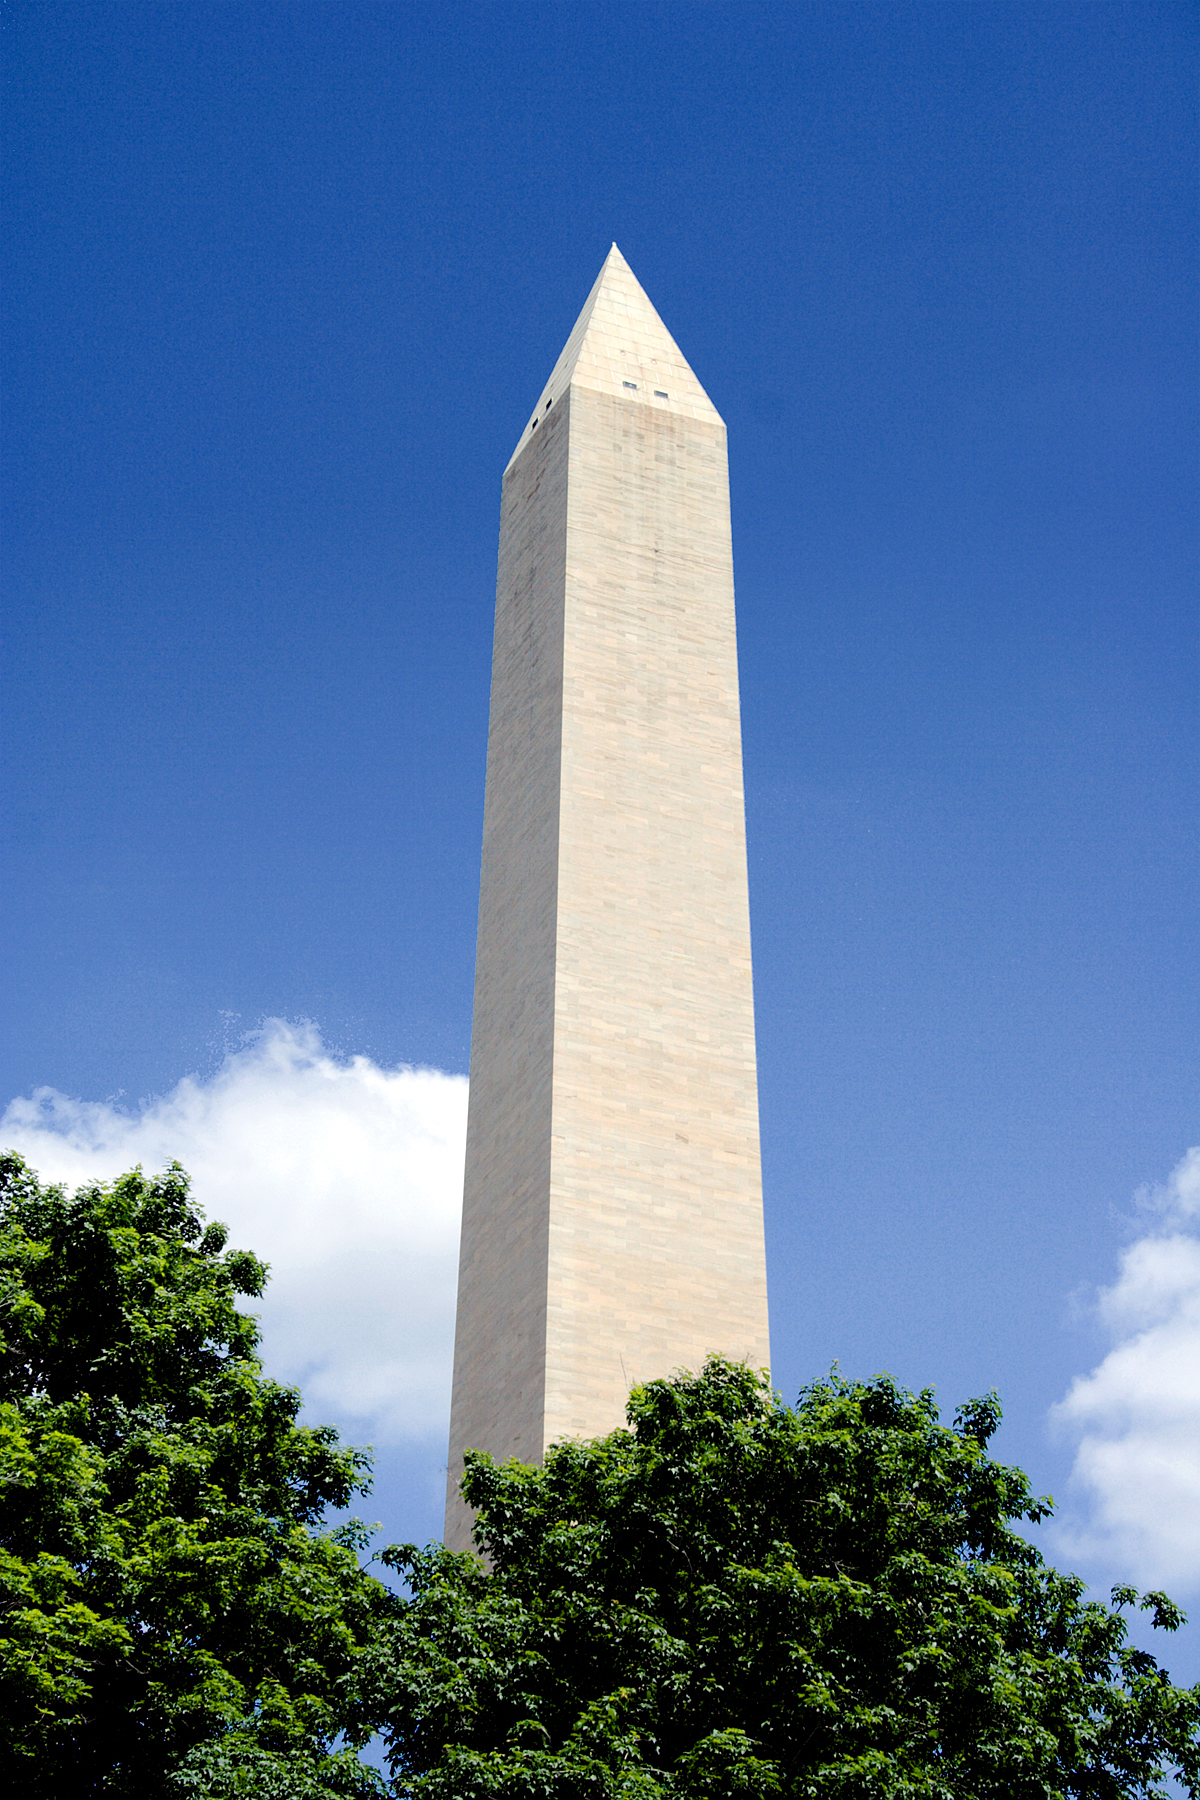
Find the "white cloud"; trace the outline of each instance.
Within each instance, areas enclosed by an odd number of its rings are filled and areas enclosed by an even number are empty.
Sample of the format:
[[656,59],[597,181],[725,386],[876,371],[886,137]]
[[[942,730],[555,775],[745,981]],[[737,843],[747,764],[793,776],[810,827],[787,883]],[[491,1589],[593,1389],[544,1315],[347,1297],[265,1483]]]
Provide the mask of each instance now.
[[193,1191],[207,1216],[229,1224],[232,1244],[252,1249],[271,1264],[272,1277],[261,1303],[265,1360],[272,1375],[302,1385],[310,1417],[336,1423],[348,1438],[384,1443],[445,1430],[448,1416],[467,1092],[467,1080],[430,1069],[382,1068],[364,1056],[338,1062],[325,1048],[316,1029],[272,1020],[228,1057],[211,1080],[187,1079],[137,1112],[71,1099],[49,1087],[9,1104],[0,1121],[0,1143],[18,1150],[46,1180],[77,1184],[91,1177],[108,1178],[139,1163],[152,1172],[177,1159],[193,1176]]
[[1051,1416],[1079,1438],[1072,1480],[1088,1496],[1089,1520],[1066,1523],[1059,1535],[1065,1547],[1081,1555],[1101,1555],[1140,1585],[1160,1585],[1180,1594],[1200,1587],[1200,1234],[1200,1149],[1190,1149],[1164,1187],[1138,1193],[1139,1208],[1152,1219],[1151,1228],[1122,1253],[1117,1282],[1098,1296],[1098,1314],[1115,1341],[1112,1350],[1090,1374],[1078,1378]]

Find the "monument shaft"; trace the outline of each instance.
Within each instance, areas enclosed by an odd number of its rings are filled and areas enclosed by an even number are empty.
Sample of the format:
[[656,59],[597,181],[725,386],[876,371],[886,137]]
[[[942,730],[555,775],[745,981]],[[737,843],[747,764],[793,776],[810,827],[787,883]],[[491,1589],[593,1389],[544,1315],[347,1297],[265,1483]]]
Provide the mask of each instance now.
[[504,476],[449,1470],[447,1542],[467,1547],[470,1520],[456,1493],[466,1447],[533,1461],[561,1437],[598,1435],[621,1423],[632,1383],[700,1364],[711,1350],[766,1365],[768,1345],[744,819],[725,428],[615,246]]

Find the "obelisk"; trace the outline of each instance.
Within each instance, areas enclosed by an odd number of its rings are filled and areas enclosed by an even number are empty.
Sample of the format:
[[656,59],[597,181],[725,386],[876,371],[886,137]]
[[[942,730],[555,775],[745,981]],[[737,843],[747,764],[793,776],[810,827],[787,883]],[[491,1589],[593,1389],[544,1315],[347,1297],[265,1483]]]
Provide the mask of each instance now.
[[726,432],[722,421],[615,244],[508,464],[503,483],[445,1539],[452,1548],[470,1547],[470,1517],[457,1492],[466,1447],[537,1462],[552,1441],[604,1433],[622,1423],[631,1384],[699,1365],[710,1351],[764,1366],[769,1356]]

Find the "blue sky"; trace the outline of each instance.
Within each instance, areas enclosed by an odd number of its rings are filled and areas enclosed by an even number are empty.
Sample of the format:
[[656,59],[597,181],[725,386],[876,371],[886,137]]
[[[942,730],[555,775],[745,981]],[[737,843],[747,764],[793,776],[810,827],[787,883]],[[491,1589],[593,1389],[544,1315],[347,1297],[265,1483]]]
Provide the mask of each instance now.
[[[1186,1156],[1197,1131],[1195,846],[1196,10],[1185,4],[459,4],[10,4],[7,37],[5,1029],[0,1104],[48,1174],[181,1145],[237,1228],[313,1303],[334,1217],[357,1247],[328,1306],[325,1375],[279,1324],[279,1367],[302,1370],[336,1412],[340,1341],[378,1231],[403,1294],[410,1227],[450,1214],[461,1079],[404,1087],[398,1065],[467,1073],[500,471],[614,238],[729,425],[775,1378],[787,1394],[831,1365],[936,1386],[947,1405],[994,1385],[1007,1406],[1000,1450],[1068,1503],[1073,1561],[1097,1581],[1161,1568],[1200,1592],[1200,1547],[1168,1549],[1170,1500],[1200,1480],[1181,1446],[1200,1419],[1200,1277],[1188,1286],[1200,1201]],[[388,1425],[371,1379],[338,1416],[383,1446],[377,1510],[395,1537],[435,1531],[439,1405]],[[331,1174],[294,1222],[284,1141],[304,1116]],[[433,1150],[403,1206],[394,1200],[414,1133]],[[1070,1478],[1089,1428],[1110,1488]],[[1139,1491],[1132,1468],[1161,1452],[1168,1475]],[[1070,1423],[1049,1411],[1097,1370]],[[1155,1429],[1159,1365],[1179,1376]]]

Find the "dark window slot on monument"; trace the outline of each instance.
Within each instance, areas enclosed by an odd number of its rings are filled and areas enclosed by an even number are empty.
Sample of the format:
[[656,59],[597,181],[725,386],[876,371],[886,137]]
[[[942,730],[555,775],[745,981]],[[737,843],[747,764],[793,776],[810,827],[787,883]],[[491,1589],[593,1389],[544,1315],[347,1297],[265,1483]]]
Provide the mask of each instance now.
[[623,382],[624,387],[636,390],[638,384],[627,380]]
[[666,391],[660,390],[654,390],[656,397],[661,397],[666,398],[670,396]]

